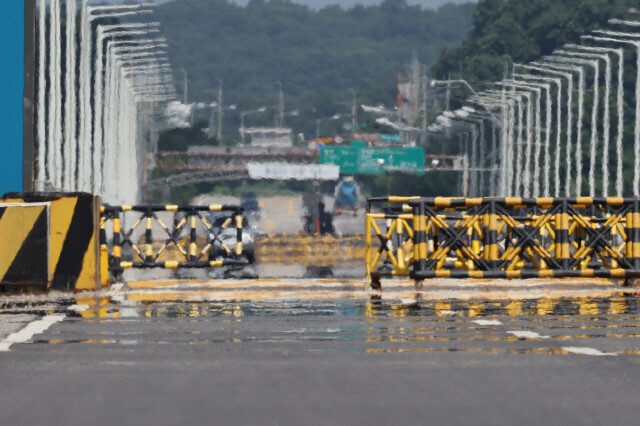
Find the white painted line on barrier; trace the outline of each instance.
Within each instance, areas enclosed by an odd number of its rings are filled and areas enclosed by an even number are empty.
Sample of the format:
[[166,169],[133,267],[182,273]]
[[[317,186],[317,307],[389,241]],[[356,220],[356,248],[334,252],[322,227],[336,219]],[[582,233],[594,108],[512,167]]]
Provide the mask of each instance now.
[[618,356],[614,353],[609,353],[603,352],[594,348],[584,347],[562,347],[562,349],[570,353],[586,355],[597,356]]
[[481,319],[477,320],[474,320],[473,322],[480,325],[502,325],[503,323],[497,320],[488,320]]
[[547,336],[541,335],[535,332],[523,330],[515,330],[513,331],[508,331],[507,333],[511,334],[519,338],[538,339],[547,339],[551,337]]
[[54,324],[62,321],[66,318],[66,314],[55,314],[46,316],[38,320],[32,322],[17,332],[11,334],[5,339],[0,342],[0,352],[7,352],[13,344],[20,343],[24,343],[30,340],[34,335],[42,333]]

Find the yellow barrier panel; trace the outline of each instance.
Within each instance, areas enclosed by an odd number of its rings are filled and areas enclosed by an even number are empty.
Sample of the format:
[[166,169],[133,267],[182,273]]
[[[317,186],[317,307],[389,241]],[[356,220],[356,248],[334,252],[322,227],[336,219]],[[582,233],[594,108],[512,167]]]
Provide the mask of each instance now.
[[[204,268],[247,264],[249,254],[243,243],[243,221],[242,210],[239,206],[223,205],[193,206],[179,206],[175,205],[111,206],[105,205],[100,209],[101,213],[102,245],[110,255],[109,265],[113,273],[117,275],[130,268],[163,268],[167,269],[190,268]],[[206,217],[215,211],[215,216]],[[216,224],[211,223],[215,218]],[[224,261],[218,262],[219,257]]]
[[368,278],[374,287],[379,287],[380,277],[404,275],[419,280],[431,278],[508,278],[575,277],[640,278],[640,199],[578,197],[574,198],[455,198],[383,197],[369,199],[365,219],[366,241],[365,260]]
[[99,199],[89,194],[77,193],[70,194],[58,193],[49,194],[10,194],[0,201],[0,282],[5,285],[36,285],[46,288],[65,290],[92,290],[108,284],[108,278],[106,253],[100,248],[100,210]]

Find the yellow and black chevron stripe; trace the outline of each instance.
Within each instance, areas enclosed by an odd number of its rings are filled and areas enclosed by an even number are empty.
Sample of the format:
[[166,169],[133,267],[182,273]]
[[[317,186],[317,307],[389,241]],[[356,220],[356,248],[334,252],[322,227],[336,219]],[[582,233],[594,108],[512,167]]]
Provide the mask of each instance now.
[[[48,282],[48,288],[64,290],[89,290],[108,284],[108,274],[105,267],[105,262],[101,262],[99,244],[99,199],[90,194],[77,193],[73,194],[22,195],[11,196],[11,202],[25,203],[20,207],[10,207],[10,214],[5,213],[0,220],[0,253],[10,253],[9,249],[17,252],[15,256],[3,256],[0,260],[0,276],[2,276],[4,262],[10,264],[7,270],[13,268],[18,272],[12,276],[6,275],[1,279],[14,282],[27,281],[35,273],[27,274],[30,266],[38,271],[37,281]],[[5,227],[22,227],[31,231],[15,234],[5,234],[2,227],[6,217]],[[41,205],[44,201],[49,204],[42,206],[41,218],[34,218],[36,213],[30,211],[34,203]]]
[[31,205],[23,205],[11,203],[1,203],[0,208],[0,281],[4,284],[8,283],[23,284],[46,284],[49,280],[49,270],[47,262],[48,254],[48,225],[49,203],[39,203]]
[[51,289],[95,289],[100,281],[100,254],[98,241],[99,231],[99,205],[96,198],[88,194],[83,194],[73,197],[67,197],[52,201],[50,221],[50,253]]

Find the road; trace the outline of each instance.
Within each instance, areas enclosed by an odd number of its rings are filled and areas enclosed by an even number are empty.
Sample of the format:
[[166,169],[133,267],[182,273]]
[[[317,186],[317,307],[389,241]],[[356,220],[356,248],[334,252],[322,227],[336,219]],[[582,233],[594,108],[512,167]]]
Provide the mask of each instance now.
[[[304,213],[302,195],[288,196],[259,197],[260,214],[255,224],[258,230],[269,234],[292,233],[303,232],[303,217]],[[341,235],[364,234],[364,206],[355,214],[342,214],[334,217],[334,225],[336,232]],[[220,196],[200,195],[191,202],[196,205],[222,204],[240,204],[240,198],[229,196]],[[326,206],[327,211],[333,211],[334,200],[332,196],[324,195],[322,199]]]
[[627,292],[604,280],[574,281],[459,282],[447,280],[427,284],[418,295],[408,281],[383,282],[382,294],[370,294],[359,280],[294,280],[133,282],[100,293],[76,295],[0,296],[0,378],[4,387],[0,395],[3,424],[223,424],[310,425],[343,424],[415,424],[498,425],[635,424],[640,413],[637,390],[640,385],[640,300],[636,291]]

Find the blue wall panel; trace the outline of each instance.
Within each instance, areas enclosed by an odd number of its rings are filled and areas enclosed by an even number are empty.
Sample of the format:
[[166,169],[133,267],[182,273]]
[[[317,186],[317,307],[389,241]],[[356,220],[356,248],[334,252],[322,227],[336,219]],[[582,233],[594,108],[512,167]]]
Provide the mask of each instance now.
[[0,195],[12,191],[22,191],[23,120],[24,66],[24,23],[25,15],[24,2],[20,0],[4,0],[2,4],[2,10],[0,14]]

